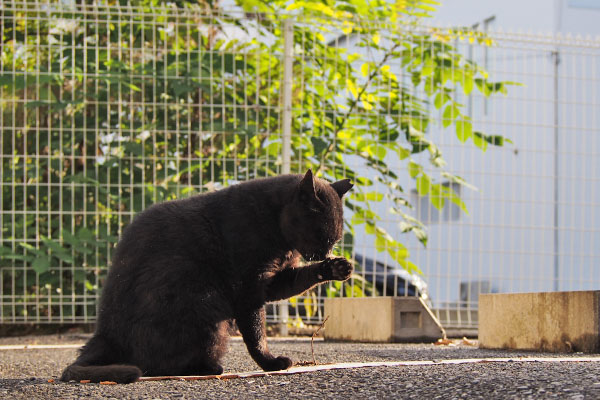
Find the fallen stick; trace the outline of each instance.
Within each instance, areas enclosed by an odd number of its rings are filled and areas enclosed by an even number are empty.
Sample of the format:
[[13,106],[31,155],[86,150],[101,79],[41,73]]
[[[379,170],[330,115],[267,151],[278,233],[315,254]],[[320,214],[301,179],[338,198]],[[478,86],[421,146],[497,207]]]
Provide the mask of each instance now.
[[311,347],[312,359],[313,365],[317,365],[317,363],[314,354],[314,339],[315,337],[324,326],[327,321],[329,317],[328,315],[323,321],[318,328],[313,334],[311,338]]
[[304,366],[317,365],[317,363],[314,354],[314,340],[316,336],[319,332],[324,326],[329,317],[328,315],[323,321],[318,328],[312,335],[310,339],[311,341],[311,345],[312,361],[300,361],[295,363],[294,366]]

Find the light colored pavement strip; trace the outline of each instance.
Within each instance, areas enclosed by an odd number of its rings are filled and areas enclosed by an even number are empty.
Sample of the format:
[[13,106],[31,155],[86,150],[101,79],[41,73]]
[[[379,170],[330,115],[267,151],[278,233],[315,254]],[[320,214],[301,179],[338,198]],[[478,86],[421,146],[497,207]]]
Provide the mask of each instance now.
[[380,367],[411,366],[422,366],[450,364],[504,363],[515,362],[527,363],[538,362],[542,363],[577,362],[600,362],[600,357],[567,357],[563,358],[529,357],[518,357],[514,358],[497,358],[463,359],[436,360],[385,362],[340,363],[306,366],[293,367],[287,370],[266,372],[262,371],[257,371],[242,373],[230,373],[219,375],[193,376],[171,376],[149,377],[141,377],[139,381],[181,380],[186,381],[216,379],[225,380],[230,379],[299,374],[318,371]]
[[78,344],[27,344],[5,345],[0,345],[0,350],[16,350],[37,349],[70,349],[75,348],[75,349],[83,347],[83,342]]

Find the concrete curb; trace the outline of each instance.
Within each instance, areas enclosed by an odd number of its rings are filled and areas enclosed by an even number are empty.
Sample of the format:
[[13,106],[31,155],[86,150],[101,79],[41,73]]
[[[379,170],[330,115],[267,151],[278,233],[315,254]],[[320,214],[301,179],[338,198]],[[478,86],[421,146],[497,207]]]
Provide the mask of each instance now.
[[506,294],[482,294],[479,299],[479,344],[481,348],[496,349],[513,349],[558,352],[575,352],[596,353],[600,352],[600,291],[575,291],[569,292],[524,293]]

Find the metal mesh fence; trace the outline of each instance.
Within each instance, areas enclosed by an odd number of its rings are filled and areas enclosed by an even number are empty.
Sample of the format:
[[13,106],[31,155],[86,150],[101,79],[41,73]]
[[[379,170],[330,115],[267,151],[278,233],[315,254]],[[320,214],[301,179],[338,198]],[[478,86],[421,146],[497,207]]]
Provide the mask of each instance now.
[[[354,239],[339,246],[355,259],[358,271],[347,284],[329,284],[268,310],[269,322],[314,323],[322,320],[322,300],[329,295],[425,295],[445,327],[476,328],[478,293],[599,289],[600,271],[593,266],[600,260],[600,195],[597,189],[600,122],[596,119],[600,41],[581,38],[471,32],[367,22],[359,33],[351,33],[343,23],[301,17],[285,24],[265,23],[264,16],[170,8],[91,6],[6,2],[2,10],[2,60],[0,66],[0,132],[2,228],[0,239],[0,322],[93,322],[99,294],[119,232],[135,214],[154,202],[188,196],[249,179],[322,167],[321,157],[334,157],[328,167],[352,178],[371,180],[374,194],[386,192],[386,183],[378,179],[378,164],[362,154],[373,151],[393,172],[412,208],[404,207],[427,225],[427,248],[407,230],[395,199],[385,196],[372,203],[381,227],[404,243],[407,255],[424,273],[408,273],[375,241],[369,227],[347,209],[347,220],[354,228]],[[415,50],[442,43],[463,57],[462,65],[472,59],[504,86],[446,93],[473,122],[473,129],[493,136],[472,134],[467,144],[460,143],[446,107],[440,107],[425,85],[415,85],[410,63],[420,63],[421,75],[427,66],[427,53]],[[440,171],[430,163],[432,151],[390,154],[377,145],[400,140],[393,128],[420,127],[437,146],[447,163],[439,184],[460,195],[468,214],[454,201],[437,208],[435,194],[417,187],[406,157],[418,162],[432,176]],[[319,139],[319,132],[341,122],[354,129],[379,130],[376,140],[360,143],[338,126],[332,143]],[[405,48],[405,58],[385,58],[394,43],[385,39],[391,35],[421,42]],[[466,79],[449,63],[447,81],[464,86]],[[342,88],[331,103],[323,102],[327,88],[339,81]],[[398,108],[421,98],[416,114],[402,114]],[[344,49],[342,63],[331,67],[332,49]],[[512,140],[500,148],[492,145],[501,136]],[[473,186],[463,185],[443,176],[460,177]],[[391,93],[384,102],[374,98],[382,92]],[[356,71],[361,72],[356,83],[347,83]],[[379,42],[375,48],[363,45],[367,40]],[[487,96],[485,90],[497,91],[500,96]],[[330,150],[345,147],[343,156]]]
[[439,317],[447,327],[476,327],[478,293],[558,291],[599,289],[600,271],[596,266],[600,256],[597,244],[600,240],[598,209],[599,199],[597,180],[600,124],[595,114],[600,86],[598,79],[599,41],[569,36],[556,37],[501,33],[491,34],[495,44],[491,47],[472,46],[464,42],[455,44],[460,51],[481,64],[496,78],[521,84],[508,89],[506,95],[493,100],[477,95],[460,98],[468,107],[474,122],[484,131],[491,131],[512,139],[513,144],[483,153],[467,146],[457,147],[439,133],[439,145],[447,150],[449,167],[479,189],[475,191],[463,188],[462,196],[469,209],[469,215],[431,216],[429,248],[415,250],[416,262],[424,267]]
[[[4,322],[70,322],[93,321],[100,288],[119,233],[137,212],[156,202],[188,196],[235,182],[278,173],[279,95],[273,91],[281,77],[270,68],[282,58],[269,52],[268,46],[252,46],[245,38],[253,28],[250,20],[244,31],[235,27],[230,17],[167,8],[147,9],[143,8],[8,2],[2,10],[3,48],[0,125],[2,164],[2,259],[0,320]],[[260,73],[245,73],[249,68],[260,69]],[[268,149],[256,157],[263,144]]]
[[[600,270],[594,267],[600,257],[597,245],[600,241],[598,209],[600,205],[596,173],[600,166],[597,158],[600,147],[597,137],[600,127],[595,111],[600,90],[598,75],[600,43],[597,39],[503,32],[488,32],[485,41],[476,41],[470,32],[457,33],[450,29],[420,27],[415,30],[424,34],[422,41],[426,43],[432,35],[446,35],[447,43],[466,58],[479,64],[494,78],[505,83],[498,97],[486,96],[485,91],[451,92],[455,101],[465,106],[466,112],[479,131],[508,138],[503,147],[496,147],[474,136],[470,147],[457,140],[454,124],[447,124],[447,108],[436,106],[436,99],[430,97],[425,111],[433,120],[426,132],[441,150],[451,176],[459,176],[472,185],[461,185],[450,179],[442,180],[442,184],[454,189],[465,203],[468,212],[463,212],[456,204],[449,202],[439,209],[433,205],[432,194],[423,196],[411,180],[410,171],[402,159],[393,155],[386,157],[388,167],[398,172],[398,183],[404,186],[415,216],[427,225],[428,243],[426,248],[413,235],[402,235],[402,220],[397,214],[388,212],[396,206],[393,198],[386,198],[373,206],[382,218],[380,225],[393,235],[401,235],[413,260],[423,271],[421,277],[408,274],[400,276],[397,271],[369,268],[367,264],[398,265],[387,253],[379,251],[370,236],[361,227],[357,227],[353,254],[364,282],[378,282],[378,292],[370,295],[409,295],[409,285],[415,284],[428,299],[438,318],[446,328],[464,330],[477,329],[477,306],[479,294],[484,293],[599,289],[600,285]],[[346,36],[341,29],[331,35],[330,46],[341,46],[365,56],[354,66],[359,69],[367,59],[376,64],[383,59],[385,52],[364,52],[361,35]],[[428,98],[427,87],[411,85],[413,78],[402,58],[383,63],[386,69],[396,74],[404,92],[416,97]],[[362,159],[357,157],[349,163],[363,176],[372,178],[377,191],[384,191],[384,185],[377,181],[373,169],[369,170]],[[392,106],[378,110],[387,119],[399,118]],[[346,117],[350,122],[354,118],[374,114],[364,110],[350,112]],[[406,30],[375,24],[375,31],[389,29],[400,35],[406,34]],[[459,71],[450,68],[448,79],[463,84]],[[409,57],[425,64],[425,55],[409,52]],[[430,152],[411,155],[425,164]],[[430,166],[426,170],[434,175],[436,167]],[[311,62],[298,55],[298,62]],[[382,137],[379,142],[396,139]],[[303,115],[300,108],[294,115]]]

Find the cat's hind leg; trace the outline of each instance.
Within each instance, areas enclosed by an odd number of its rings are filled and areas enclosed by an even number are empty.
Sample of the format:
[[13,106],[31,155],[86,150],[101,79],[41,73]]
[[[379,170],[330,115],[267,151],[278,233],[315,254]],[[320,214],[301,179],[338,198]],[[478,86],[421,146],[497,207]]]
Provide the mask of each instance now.
[[143,370],[145,376],[178,376],[201,375],[222,375],[223,369],[220,363],[227,349],[228,343],[227,321],[222,321],[215,323],[207,323],[196,327],[182,325],[177,329],[172,329],[162,332],[157,326],[152,330],[154,334],[147,345],[152,351],[142,356],[147,360],[146,366]]
[[197,337],[192,346],[190,357],[188,357],[188,361],[180,366],[180,371],[179,375],[219,375],[223,373],[223,369],[220,362],[227,350],[229,335],[229,321],[222,321],[216,324],[216,329],[204,337]]

